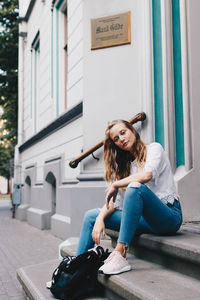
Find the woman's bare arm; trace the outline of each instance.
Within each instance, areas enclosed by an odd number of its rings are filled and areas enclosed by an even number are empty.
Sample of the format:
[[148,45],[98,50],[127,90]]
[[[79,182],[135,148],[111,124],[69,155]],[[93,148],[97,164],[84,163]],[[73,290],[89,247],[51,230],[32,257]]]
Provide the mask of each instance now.
[[92,234],[92,237],[95,243],[98,244],[100,243],[101,234],[102,232],[102,236],[105,237],[105,228],[104,219],[112,213],[115,209],[113,204],[110,204],[109,209],[106,208],[106,205],[103,206],[97,218],[96,217],[96,222],[95,222]]
[[152,172],[146,172],[142,171],[137,173],[132,174],[129,176],[120,180],[115,181],[112,185],[116,188],[120,188],[128,186],[131,182],[135,182],[144,183],[150,181],[152,178]]
[[117,195],[118,189],[119,188],[126,187],[132,182],[144,183],[150,181],[152,178],[152,172],[145,172],[141,171],[141,172],[136,173],[129,176],[120,180],[115,181],[111,186],[106,196],[105,200],[106,204],[106,209],[107,207],[108,211],[110,206],[109,203],[112,197],[114,203]]

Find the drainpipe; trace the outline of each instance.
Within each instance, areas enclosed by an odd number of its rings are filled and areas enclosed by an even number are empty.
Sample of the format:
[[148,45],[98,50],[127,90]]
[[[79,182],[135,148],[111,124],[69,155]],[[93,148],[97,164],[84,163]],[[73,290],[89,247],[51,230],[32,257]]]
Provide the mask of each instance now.
[[26,40],[27,35],[26,31],[24,31],[25,24],[19,24],[19,52],[18,57],[19,61],[18,62],[18,143],[16,147],[15,148],[15,153],[14,174],[14,181],[20,183],[21,181],[21,160],[20,155],[18,150],[19,146],[23,143],[24,128],[22,127],[24,126],[23,121],[24,98],[24,47]]

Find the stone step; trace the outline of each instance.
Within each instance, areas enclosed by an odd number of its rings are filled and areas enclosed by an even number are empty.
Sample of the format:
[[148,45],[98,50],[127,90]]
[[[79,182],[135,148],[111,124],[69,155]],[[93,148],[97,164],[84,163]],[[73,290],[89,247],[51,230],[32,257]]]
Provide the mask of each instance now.
[[182,227],[182,230],[191,232],[196,233],[200,235],[200,221],[193,221],[189,222],[185,222],[182,226],[181,229]]
[[[46,282],[50,281],[52,276],[53,272],[60,262],[59,258],[54,260],[48,261],[44,263],[41,263],[36,265],[32,265],[21,268],[17,270],[17,277],[22,286],[25,295],[28,300],[51,300],[55,299],[51,293],[46,287]],[[107,298],[100,296],[98,297],[90,297],[84,299],[86,300],[107,300]]]
[[[200,265],[200,241],[197,229],[191,231],[187,224],[187,229],[183,227],[179,233],[175,236],[161,237],[150,235],[143,235],[139,237],[134,248],[136,255],[141,256],[145,256],[145,260],[134,256],[131,252],[128,255],[128,259],[133,269],[129,272],[112,276],[105,276],[101,274],[98,275],[98,280],[105,288],[105,298],[100,297],[95,299],[108,299],[112,300],[127,299],[150,299],[154,300],[177,299],[184,300],[188,299],[195,300],[200,299],[200,283],[199,279]],[[59,263],[58,259],[46,262],[41,264],[24,267],[17,270],[17,276],[28,299],[33,300],[47,300],[54,299],[50,292],[46,287],[46,282],[51,280],[52,273]],[[72,242],[68,242],[66,246],[62,247],[61,252],[62,256],[69,255],[74,255],[76,251],[78,239],[72,239]],[[193,266],[193,278],[184,274],[188,264]],[[111,241],[105,240],[101,243],[104,248],[112,250]],[[119,234],[113,231],[109,233],[112,237],[113,244]],[[173,269],[179,270],[179,273]]]
[[[73,256],[76,255],[76,251],[79,239],[80,238],[70,238],[63,244],[67,244],[65,245],[64,245],[60,248],[61,256],[63,257],[69,255]],[[101,240],[101,246],[105,249],[109,249],[111,252],[113,249],[113,248],[111,244],[111,239],[106,238],[106,239]]]
[[55,299],[51,294],[49,290],[46,287],[46,282],[50,281],[52,276],[52,274],[55,269],[58,265],[60,261],[59,259],[54,259],[56,260],[53,260],[42,263],[36,265],[32,265],[21,268],[17,270],[17,277],[22,286],[24,292],[27,298],[31,300],[50,300]]
[[116,298],[129,300],[133,299],[150,300],[182,300],[186,299],[195,300],[200,299],[200,281],[196,279],[190,277],[165,268],[154,263],[149,262],[135,258],[130,259],[132,258],[128,258],[130,264],[132,265],[133,270],[129,272],[121,274],[108,277],[103,275],[99,275],[98,279],[100,283],[104,285],[106,289],[106,295],[108,299],[113,299],[118,300]]
[[[139,258],[159,264],[165,267],[185,274],[193,277],[200,280],[200,246],[199,229],[195,225],[195,231],[192,224],[190,228],[188,224],[184,228],[184,224],[180,231],[176,235],[172,236],[158,236],[147,234],[143,234],[139,237],[134,240],[130,247],[130,252]],[[111,237],[112,241],[112,246],[114,247],[116,243],[118,236],[118,232],[107,230],[107,234]]]
[[[101,274],[98,275],[98,279],[103,286],[105,286],[105,297],[94,298],[90,298],[90,300],[103,299],[117,300],[124,299],[166,300],[169,299],[178,300],[178,299],[182,300],[186,299],[195,300],[200,299],[200,291],[199,287],[200,281],[198,280],[182,274],[168,269],[160,265],[142,260],[135,257],[131,254],[128,254],[128,261],[132,266],[132,270],[129,272],[112,276],[105,276]],[[59,263],[58,259],[50,261],[41,264],[24,267],[17,270],[17,276],[28,299],[33,300],[47,300],[54,299],[50,292],[46,287],[46,282],[51,279],[52,273]],[[73,243],[62,248],[62,255],[74,255],[76,250],[77,244]],[[110,241],[104,241],[103,244],[104,248],[110,248]]]
[[[142,260],[129,253],[127,258],[132,267],[131,271],[119,275],[107,276],[100,274],[97,276],[99,281],[105,288],[105,295],[108,299],[113,300],[127,299],[128,300],[138,299],[147,300],[182,300],[186,299],[195,300],[200,299],[200,281],[190,277],[168,269],[160,265]],[[74,244],[69,246],[63,247],[62,251],[62,255],[74,255],[77,246]]]

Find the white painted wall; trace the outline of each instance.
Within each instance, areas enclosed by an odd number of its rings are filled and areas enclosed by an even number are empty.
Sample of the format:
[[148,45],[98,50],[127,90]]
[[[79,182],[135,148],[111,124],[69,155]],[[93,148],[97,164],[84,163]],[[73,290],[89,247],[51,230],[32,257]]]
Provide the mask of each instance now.
[[[40,52],[39,75],[38,77],[39,81],[38,90],[39,90],[37,102],[37,131],[41,130],[44,127],[56,116],[53,112],[53,102],[51,98],[51,83],[50,79],[51,71],[51,16],[51,2],[46,0],[44,4],[40,1],[36,1],[27,24],[27,38],[24,51],[24,113],[23,117],[24,129],[24,142],[34,134],[34,85],[32,84],[32,118],[31,115],[31,45],[39,29],[40,32]],[[32,56],[33,61],[32,78],[32,82],[34,81],[34,49]]]
[[[25,168],[30,165],[36,164],[36,182],[43,182],[43,169],[45,160],[57,156],[63,155],[65,164],[63,169],[64,179],[68,181],[75,179],[79,172],[103,173],[102,150],[97,151],[97,155],[101,158],[99,162],[90,157],[77,169],[72,169],[67,165],[70,160],[80,154],[82,148],[86,150],[104,137],[104,132],[107,122],[119,118],[129,119],[140,111],[145,111],[148,118],[142,129],[142,138],[147,143],[154,140],[154,128],[152,58],[152,20],[151,1],[141,0],[84,0],[68,0],[68,71],[67,94],[67,110],[83,100],[83,117],[56,132],[20,154],[16,155],[15,164],[19,170],[20,178],[23,183]],[[31,44],[38,30],[40,30],[40,98],[38,104],[38,131],[52,122],[56,117],[56,107],[55,96],[51,99],[51,45],[50,41],[51,31],[51,1],[37,1],[27,24],[23,23],[19,27],[28,33],[24,43],[20,42],[20,106],[19,135],[24,137],[19,140],[21,144],[33,135],[33,120],[30,116],[30,76],[31,58],[30,54]],[[184,110],[184,123],[187,110],[191,118],[191,132],[192,154],[186,153],[190,157],[192,169],[183,166],[175,170],[175,178],[183,206],[185,219],[199,219],[200,207],[200,186],[199,182],[200,164],[199,120],[200,106],[199,102],[200,88],[199,82],[200,74],[200,63],[199,59],[200,47],[198,36],[198,30],[200,26],[200,20],[198,14],[200,7],[199,0],[185,0],[186,8],[186,31],[188,56],[184,55],[183,64],[188,68],[188,87],[189,107]],[[91,51],[90,46],[91,42],[90,19],[121,13],[131,11],[131,44]],[[167,87],[170,66],[167,63],[168,55],[168,49],[167,44],[164,54],[165,64],[165,98],[170,97],[171,87]],[[60,115],[65,111],[64,100],[61,92],[60,105]],[[174,156],[173,148],[170,144],[174,137],[169,137],[169,155]],[[20,17],[26,12],[24,1],[21,0]],[[170,35],[166,30],[163,42],[169,43]],[[162,15],[168,11],[162,5]],[[166,27],[171,19],[166,17]],[[167,124],[165,124],[166,136],[168,137]],[[54,30],[55,28],[55,10],[54,12]],[[64,84],[61,79],[61,89]],[[54,71],[56,62],[54,58]],[[165,110],[169,109],[166,104]],[[61,52],[61,62],[63,57]]]
[[4,177],[0,176],[0,194],[6,194],[7,192],[7,181]]
[[[40,31],[40,35],[39,96],[37,103],[37,132],[45,127],[57,118],[56,113],[56,72],[56,60],[55,56],[56,42],[55,30],[56,24],[56,11],[55,7],[53,11],[54,59],[54,95],[52,99],[51,94],[51,1],[36,1],[28,22],[24,22],[20,24],[20,31],[27,31],[27,37],[24,42],[21,40],[19,51],[21,59],[19,60],[20,76],[20,111],[19,126],[22,137],[19,146],[34,135],[34,87],[32,84],[32,118],[31,114],[31,45],[38,31]],[[75,169],[71,169],[68,164],[70,160],[81,153],[82,145],[82,118],[78,120],[60,130],[18,155],[16,155],[15,166],[20,165],[19,171],[21,180],[23,181],[25,168],[30,165],[36,164],[36,182],[43,182],[43,171],[44,161],[51,157],[60,155],[64,155],[65,165],[63,170],[64,180],[74,180],[79,172],[79,168]],[[60,116],[69,109],[83,100],[83,44],[82,15],[83,3],[80,1],[68,1],[68,72],[67,95],[67,108],[65,108],[64,90],[66,87],[64,80],[64,69],[63,64],[64,56],[64,51],[60,46],[60,67],[59,65],[60,73]],[[59,39],[62,40],[64,33],[64,15],[60,11],[59,20]],[[20,16],[24,16],[28,7],[23,0],[20,0]],[[32,67],[34,68],[34,50],[33,53],[33,63]],[[32,78],[35,74],[33,69]],[[27,5],[29,1],[25,1]]]
[[[84,78],[84,114],[83,118],[84,130],[84,149],[91,147],[104,137],[104,133],[107,123],[115,119],[124,119],[128,120],[140,111],[145,111],[149,117],[148,128],[143,130],[143,136],[147,143],[153,140],[153,135],[152,111],[153,107],[153,95],[151,78],[152,55],[151,30],[151,8],[147,1],[129,0],[122,1],[118,0],[109,1],[103,0],[102,1],[96,0],[92,1],[86,0],[84,3],[84,64],[83,68]],[[131,14],[131,44],[95,50],[90,49],[91,42],[90,19],[122,13],[130,11]],[[94,168],[95,162],[91,168]]]
[[[34,134],[34,97],[33,84],[32,87],[32,119],[30,114],[31,110],[31,87],[30,83],[31,79],[31,45],[39,29],[40,32],[40,55],[39,78],[39,97],[37,100],[37,131],[39,131],[56,118],[56,53],[56,33],[55,29],[56,25],[56,9],[54,8],[53,12],[54,58],[54,94],[52,99],[51,94],[51,1],[45,1],[43,4],[42,1],[36,1],[32,12],[26,26],[27,33],[27,37],[24,49],[24,81],[23,90],[24,94],[23,115],[21,122],[23,122],[24,134],[24,142]],[[60,44],[60,48],[59,59],[60,63],[59,67],[60,71],[60,85],[60,101],[59,105],[60,109],[60,114],[69,109],[83,100],[83,87],[82,83],[83,75],[83,49],[82,12],[83,6],[82,1],[68,1],[68,66],[67,99],[67,108],[65,108],[64,90],[66,85],[64,81],[64,51]],[[62,12],[60,12],[59,19],[59,39],[62,40],[64,33],[64,16]],[[23,0],[20,3],[20,9],[23,8],[20,12],[21,17],[26,12],[23,7]],[[33,52],[33,69],[34,67],[34,50]]]
[[19,0],[19,10],[20,14],[19,15],[23,17],[25,15],[28,8],[29,4],[31,1],[32,0]]
[[63,168],[64,176],[63,180],[72,180],[76,178],[80,171],[79,168],[73,169],[69,167],[69,161],[73,158],[81,154],[82,142],[82,119],[80,118],[67,126],[57,131],[33,146],[22,152],[21,156],[22,176],[23,179],[24,177],[25,168],[36,163],[36,182],[44,182],[43,173],[43,169],[45,161],[52,158],[64,155]]
[[68,71],[67,94],[67,102],[68,108],[72,107],[78,103],[83,100],[83,6],[84,0],[72,0],[68,2]]
[[200,2],[197,0],[186,0],[186,11],[187,29],[188,55],[187,59],[188,67],[188,83],[187,81],[189,92],[189,111],[191,122],[192,163],[192,167],[190,171],[183,167],[181,167],[177,170],[176,175],[178,190],[180,194],[183,205],[185,220],[199,220],[200,216],[200,151],[199,128],[200,102],[199,103],[200,87],[199,83],[200,75],[200,61],[199,57],[200,49],[200,41],[197,37],[199,36],[200,18],[199,19]]

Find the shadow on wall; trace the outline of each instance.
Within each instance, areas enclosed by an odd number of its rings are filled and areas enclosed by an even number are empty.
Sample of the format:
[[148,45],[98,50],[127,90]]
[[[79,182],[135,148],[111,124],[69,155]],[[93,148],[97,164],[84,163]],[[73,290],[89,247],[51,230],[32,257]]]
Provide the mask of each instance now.
[[29,205],[30,207],[31,201],[31,180],[30,176],[27,176],[25,180],[24,189],[25,203]]
[[49,206],[51,207],[49,207],[51,211],[51,215],[54,215],[56,212],[56,178],[52,172],[49,172],[46,177],[46,179],[45,179],[47,183],[46,188],[46,194],[48,198]]

